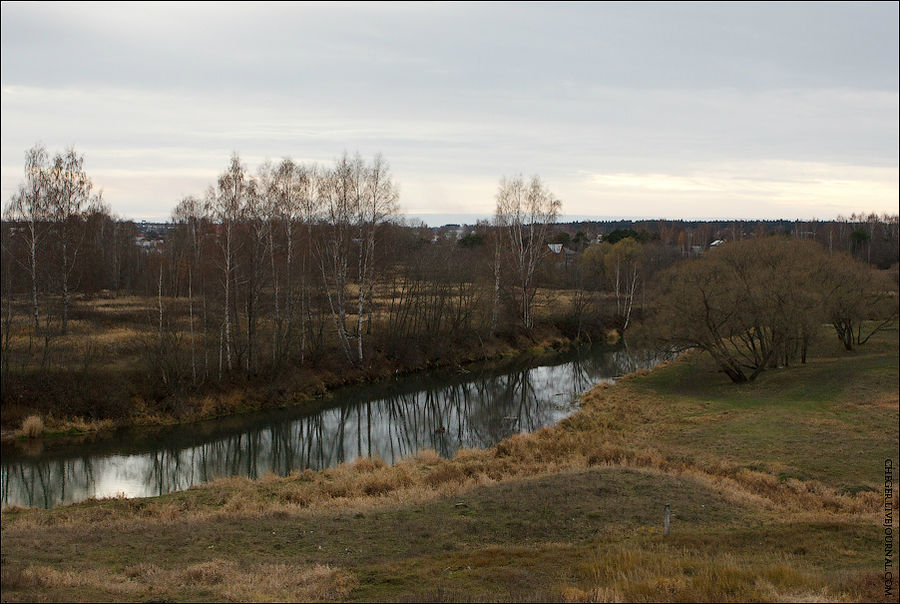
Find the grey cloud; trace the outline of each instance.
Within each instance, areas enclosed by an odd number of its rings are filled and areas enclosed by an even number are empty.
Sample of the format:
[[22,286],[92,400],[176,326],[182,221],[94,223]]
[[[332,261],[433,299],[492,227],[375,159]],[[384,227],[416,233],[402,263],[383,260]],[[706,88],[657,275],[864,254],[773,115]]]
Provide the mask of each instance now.
[[286,94],[313,93],[322,86],[331,92],[363,93],[374,84],[385,94],[424,87],[443,93],[461,89],[530,91],[536,82],[567,80],[637,88],[700,87],[826,87],[845,86],[884,90],[897,88],[897,3],[857,4],[606,4],[549,5],[519,4],[395,6],[373,5],[229,5],[207,8],[183,4],[143,5],[76,4],[55,6],[3,4],[3,80],[38,85],[115,81],[120,86],[175,86],[190,89],[234,91],[263,85]]
[[105,168],[168,169],[187,164],[199,171],[220,170],[232,149],[250,157],[308,157],[327,161],[343,151],[382,152],[407,178],[494,180],[501,174],[538,172],[571,184],[580,172],[678,173],[698,170],[710,162],[779,160],[896,167],[898,159],[898,7],[897,3],[657,4],[224,4],[2,4],[2,76],[4,196],[13,185],[6,177],[35,140],[96,150]]

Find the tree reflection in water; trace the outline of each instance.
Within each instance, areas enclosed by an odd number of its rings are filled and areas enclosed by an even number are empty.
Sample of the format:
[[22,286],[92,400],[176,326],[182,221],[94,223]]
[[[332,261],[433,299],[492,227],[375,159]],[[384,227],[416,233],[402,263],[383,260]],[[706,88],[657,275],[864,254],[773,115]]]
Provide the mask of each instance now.
[[95,497],[124,496],[151,496],[180,490],[224,476],[243,475],[254,479],[271,472],[281,475],[308,468],[318,470],[360,457],[378,455],[390,464],[427,447],[448,458],[461,448],[488,447],[517,432],[530,432],[555,423],[572,412],[579,396],[597,382],[608,381],[637,369],[653,367],[661,358],[651,353],[622,350],[584,353],[566,363],[470,376],[464,381],[457,376],[413,390],[398,383],[392,392],[373,398],[371,389],[359,388],[342,392],[336,406],[302,418],[275,416],[221,435],[185,443],[189,428],[171,431],[180,435],[150,449],[127,451],[128,444],[116,443],[114,449],[125,454],[110,454],[111,447],[88,454],[42,453],[30,455],[4,450],[0,480],[3,506],[22,505],[48,507]]

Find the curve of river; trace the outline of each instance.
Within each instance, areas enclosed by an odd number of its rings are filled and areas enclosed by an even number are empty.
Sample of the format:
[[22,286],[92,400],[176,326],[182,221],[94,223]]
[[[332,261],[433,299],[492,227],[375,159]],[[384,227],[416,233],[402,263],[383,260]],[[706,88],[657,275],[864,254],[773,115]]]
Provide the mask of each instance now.
[[125,430],[97,442],[44,449],[39,442],[3,446],[0,480],[3,507],[18,505],[48,507],[92,498],[156,496],[224,476],[239,475],[257,478],[271,472],[281,475],[310,468],[316,470],[351,461],[360,456],[378,456],[390,463],[429,447],[445,457],[452,457],[459,448],[488,447],[515,433],[528,432],[556,423],[576,410],[579,397],[594,385],[640,368],[651,368],[661,359],[649,353],[596,347],[573,351],[536,365],[518,363],[501,369],[455,372],[444,371],[397,379],[393,382],[344,388],[333,393],[329,407],[306,415],[298,409],[284,409],[161,429]]

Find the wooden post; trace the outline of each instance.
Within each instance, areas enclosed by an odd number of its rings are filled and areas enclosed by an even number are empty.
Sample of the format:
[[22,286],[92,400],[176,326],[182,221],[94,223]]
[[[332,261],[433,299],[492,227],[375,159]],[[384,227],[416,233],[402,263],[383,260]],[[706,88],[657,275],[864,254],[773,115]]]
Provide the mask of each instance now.
[[665,506],[664,529],[664,536],[668,536],[670,532],[670,504],[666,503]]

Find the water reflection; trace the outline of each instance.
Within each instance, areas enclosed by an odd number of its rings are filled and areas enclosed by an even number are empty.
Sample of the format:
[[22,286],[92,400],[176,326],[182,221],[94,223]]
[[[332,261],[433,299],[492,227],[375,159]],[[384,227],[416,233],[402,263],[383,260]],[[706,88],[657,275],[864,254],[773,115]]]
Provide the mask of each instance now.
[[428,447],[449,458],[462,447],[488,447],[513,434],[553,424],[574,411],[577,398],[592,385],[659,362],[657,356],[626,351],[594,350],[581,352],[556,364],[450,376],[411,378],[386,386],[343,389],[332,407],[311,415],[298,416],[296,411],[279,411],[251,417],[170,429],[143,441],[134,433],[92,446],[81,445],[65,450],[26,453],[4,449],[0,479],[3,505],[51,506],[95,497],[124,496],[130,497],[151,496],[179,490],[223,476],[240,475],[257,478],[271,471],[284,476],[296,470],[325,468],[363,456],[377,455],[390,463]]

